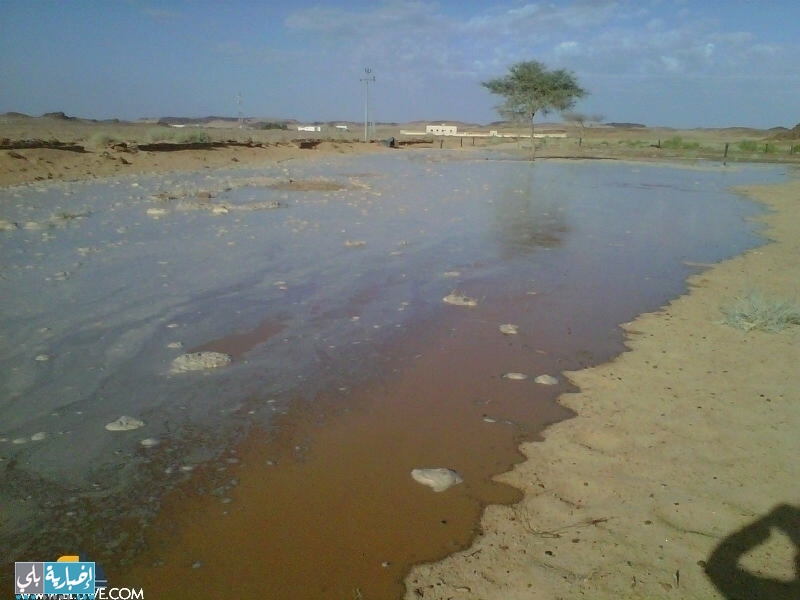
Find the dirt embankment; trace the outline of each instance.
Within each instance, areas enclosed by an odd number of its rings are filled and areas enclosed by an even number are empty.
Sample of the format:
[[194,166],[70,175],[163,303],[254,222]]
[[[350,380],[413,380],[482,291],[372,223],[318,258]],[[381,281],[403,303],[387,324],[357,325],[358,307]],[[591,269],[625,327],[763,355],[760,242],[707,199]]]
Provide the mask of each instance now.
[[[403,135],[401,126],[379,126],[369,144],[353,131],[308,134],[290,130],[254,130],[225,127],[174,128],[151,123],[96,122],[66,117],[58,114],[34,118],[8,112],[0,117],[0,186],[52,179],[74,180],[161,171],[187,171],[239,165],[255,166],[301,157],[310,158],[339,153],[359,153],[389,151],[383,142],[393,138],[403,149],[426,148],[465,151],[490,148],[529,156],[530,140],[525,137],[527,129],[501,128],[501,136],[490,136],[488,128],[473,128],[478,135],[433,136],[425,135]],[[800,163],[800,144],[775,139],[774,132],[741,128],[682,130],[636,127],[591,127],[583,128],[542,126],[538,133],[556,132],[560,136],[536,139],[536,157],[703,161],[760,161]]]

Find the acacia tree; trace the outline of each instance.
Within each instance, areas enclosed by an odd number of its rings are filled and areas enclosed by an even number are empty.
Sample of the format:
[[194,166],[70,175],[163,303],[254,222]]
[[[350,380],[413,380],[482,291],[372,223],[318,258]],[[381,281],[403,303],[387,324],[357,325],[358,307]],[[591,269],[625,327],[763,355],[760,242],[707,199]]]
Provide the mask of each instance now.
[[575,123],[579,134],[579,145],[582,145],[582,139],[584,135],[585,126],[592,123],[599,124],[605,119],[604,115],[597,114],[589,115],[582,113],[573,111],[563,112],[562,116],[566,122]]
[[534,129],[534,119],[537,113],[546,114],[554,110],[565,111],[573,108],[578,99],[585,96],[589,93],[579,86],[574,75],[565,69],[549,70],[539,61],[524,61],[511,66],[508,74],[482,83],[490,92],[504,97],[505,101],[497,107],[499,114],[504,118],[519,122],[529,122],[531,133],[531,161],[535,158]]

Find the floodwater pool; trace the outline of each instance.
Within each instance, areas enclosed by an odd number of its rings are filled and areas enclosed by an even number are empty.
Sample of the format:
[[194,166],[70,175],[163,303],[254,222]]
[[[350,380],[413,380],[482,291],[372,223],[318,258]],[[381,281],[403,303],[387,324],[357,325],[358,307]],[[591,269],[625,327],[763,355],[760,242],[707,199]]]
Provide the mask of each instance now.
[[[475,345],[462,366],[458,353],[439,355],[433,365],[450,371],[451,390],[466,394],[456,380],[488,364],[496,384],[505,372],[525,372],[531,379],[509,393],[535,399],[484,415],[487,424],[506,419],[528,436],[567,412],[540,414],[542,404],[568,388],[566,381],[546,392],[532,378],[606,360],[623,349],[618,325],[684,292],[688,274],[761,243],[751,218],[761,209],[728,191],[731,185],[778,182],[785,176],[782,166],[690,167],[601,161],[520,161],[493,154],[417,151],[382,155],[287,162],[266,168],[132,177],[77,183],[44,183],[0,189],[0,454],[5,482],[0,498],[6,518],[3,535],[9,558],[50,550],[55,529],[62,539],[84,544],[92,513],[105,520],[103,543],[111,554],[119,541],[113,522],[131,517],[117,508],[126,494],[158,498],[161,492],[238,443],[252,427],[270,431],[293,405],[333,397],[342,407],[360,390],[392,379],[429,344],[437,346],[471,328],[482,328],[479,337],[458,339],[461,346]],[[230,354],[232,364],[216,369],[172,374],[170,364],[180,354],[208,350]],[[107,431],[106,425],[125,415],[144,423],[131,431]],[[451,292],[475,299],[476,307],[449,305],[441,300]],[[517,323],[520,333],[513,343],[496,329],[501,323]],[[420,425],[418,403],[393,415]],[[493,346],[492,339],[519,346],[515,360]]]

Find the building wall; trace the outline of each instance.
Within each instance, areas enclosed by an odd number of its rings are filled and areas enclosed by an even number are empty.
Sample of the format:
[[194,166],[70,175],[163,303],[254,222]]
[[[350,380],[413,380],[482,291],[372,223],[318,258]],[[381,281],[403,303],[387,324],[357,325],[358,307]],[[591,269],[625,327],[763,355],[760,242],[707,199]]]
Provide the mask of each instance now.
[[457,135],[457,126],[450,126],[443,124],[439,125],[426,125],[426,134],[441,135]]

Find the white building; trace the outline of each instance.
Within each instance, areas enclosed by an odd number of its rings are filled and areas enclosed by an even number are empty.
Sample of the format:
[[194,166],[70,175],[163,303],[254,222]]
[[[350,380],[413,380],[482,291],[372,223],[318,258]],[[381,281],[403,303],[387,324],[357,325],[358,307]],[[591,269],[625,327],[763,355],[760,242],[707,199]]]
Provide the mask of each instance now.
[[452,136],[457,135],[457,126],[452,126],[444,124],[439,125],[426,125],[426,134]]
[[316,132],[320,132],[321,130],[321,126],[316,126],[311,125],[307,126],[298,126],[298,131]]

